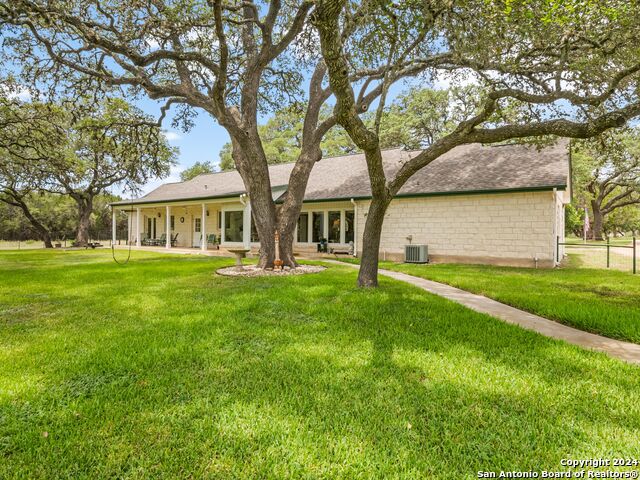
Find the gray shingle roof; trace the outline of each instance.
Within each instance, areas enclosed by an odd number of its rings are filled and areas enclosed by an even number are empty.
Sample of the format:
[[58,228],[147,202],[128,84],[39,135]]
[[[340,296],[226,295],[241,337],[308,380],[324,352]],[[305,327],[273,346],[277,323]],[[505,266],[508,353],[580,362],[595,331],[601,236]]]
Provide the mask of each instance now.
[[[554,188],[566,188],[569,180],[569,157],[568,142],[560,141],[554,145],[540,149],[532,146],[516,145],[488,146],[473,144],[456,147],[419,171],[402,188],[398,195],[428,195],[469,192],[502,191]],[[316,201],[370,197],[370,187],[364,154],[355,154],[346,156],[324,158],[314,166],[306,190],[305,201]],[[235,171],[200,175],[189,181],[163,185],[132,203],[147,203],[227,197],[245,194],[245,187],[239,174]],[[400,148],[383,151],[384,168],[388,175],[396,171],[404,162],[420,153],[419,151],[405,151]],[[287,185],[293,163],[272,165],[269,170],[273,187]],[[131,204],[128,200],[119,204]]]

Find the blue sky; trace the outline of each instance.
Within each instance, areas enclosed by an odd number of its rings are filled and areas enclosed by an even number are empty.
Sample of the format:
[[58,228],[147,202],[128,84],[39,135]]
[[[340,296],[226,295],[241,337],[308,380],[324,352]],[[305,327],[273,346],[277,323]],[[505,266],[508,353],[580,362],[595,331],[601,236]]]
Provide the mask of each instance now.
[[[171,127],[172,115],[176,110],[169,112],[163,123],[163,128],[171,145],[179,148],[178,164],[173,168],[168,178],[154,180],[143,187],[142,192],[147,193],[163,183],[180,181],[180,172],[198,161],[212,161],[216,166],[220,162],[219,153],[224,144],[229,141],[229,137],[225,129],[219,125],[208,113],[198,110],[198,115],[194,120],[194,127],[186,133]],[[151,115],[158,116],[161,103],[145,99],[136,102],[138,106]],[[401,92],[409,87],[409,83],[399,83],[392,86],[389,93],[388,103]],[[264,123],[268,117],[263,117],[260,123]],[[443,87],[437,83],[435,87]]]
[[[194,126],[189,132],[183,132],[171,126],[174,110],[169,111],[163,123],[163,129],[171,145],[179,148],[178,164],[172,168],[171,173],[168,178],[152,180],[142,188],[142,193],[147,193],[164,183],[180,181],[180,172],[189,167],[198,161],[210,161],[219,166],[219,153],[224,144],[229,141],[229,137],[225,129],[219,125],[209,114],[199,108],[197,116],[194,120]],[[391,86],[387,100],[387,105],[399,94],[413,86],[430,86],[437,89],[449,88],[452,80],[444,74],[438,76],[433,83],[417,79],[411,79],[399,82]],[[147,113],[157,118],[160,107],[164,102],[156,102],[144,97],[135,103]],[[269,116],[261,117],[261,123],[265,123]],[[369,109],[376,108],[378,102],[374,102]],[[303,89],[307,89],[308,85],[304,84]],[[469,82],[468,78],[463,83]]]
[[[143,193],[147,193],[163,183],[180,181],[180,172],[198,161],[210,161],[217,165],[219,161],[219,153],[221,148],[229,139],[227,132],[208,114],[202,110],[198,110],[198,115],[194,120],[194,126],[189,132],[183,132],[170,126],[175,110],[169,112],[163,123],[163,129],[168,140],[171,145],[179,148],[178,164],[172,168],[169,178],[159,179],[150,182],[142,188]],[[136,102],[141,109],[155,117],[159,116],[159,110],[161,103],[146,99]]]

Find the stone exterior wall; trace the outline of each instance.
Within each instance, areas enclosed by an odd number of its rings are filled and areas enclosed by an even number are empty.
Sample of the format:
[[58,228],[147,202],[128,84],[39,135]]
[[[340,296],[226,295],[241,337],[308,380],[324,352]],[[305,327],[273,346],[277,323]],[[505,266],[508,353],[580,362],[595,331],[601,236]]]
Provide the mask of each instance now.
[[[564,248],[556,252],[557,237],[564,242],[564,206],[571,199],[568,192],[539,191],[535,192],[457,195],[405,198],[398,198],[392,201],[385,218],[380,249],[380,259],[404,261],[404,247],[407,243],[428,245],[430,262],[479,263],[501,265],[552,267],[564,256]],[[305,203],[301,211],[308,212],[355,211],[355,248],[360,256],[362,252],[362,243],[369,201],[358,200],[353,205],[350,201]],[[201,204],[172,205],[171,213],[175,216],[175,232],[179,233],[178,247],[193,247],[193,218],[201,216]],[[207,203],[210,214],[206,220],[206,232],[220,234],[218,210],[237,210],[243,207],[238,201]],[[150,215],[157,217],[157,237],[165,231],[165,206],[151,206],[141,209],[141,232],[146,230],[146,218]],[[315,241],[296,243],[294,248],[300,254],[312,256],[317,250]],[[135,240],[135,212],[130,217],[129,235]],[[341,251],[348,250],[349,244],[329,244]],[[260,243],[251,243],[251,250],[257,253]],[[185,218],[184,224],[179,221],[180,216]]]
[[[550,191],[533,192],[400,198],[393,200],[387,212],[384,224],[380,249],[381,259],[394,260],[404,260],[404,245],[409,243],[407,236],[412,235],[412,244],[428,244],[430,261],[439,262],[486,263],[502,265],[535,266],[537,261],[539,267],[551,267],[555,265],[556,235],[564,232],[564,207],[562,196]],[[360,254],[368,204],[360,201],[357,214],[358,248]]]

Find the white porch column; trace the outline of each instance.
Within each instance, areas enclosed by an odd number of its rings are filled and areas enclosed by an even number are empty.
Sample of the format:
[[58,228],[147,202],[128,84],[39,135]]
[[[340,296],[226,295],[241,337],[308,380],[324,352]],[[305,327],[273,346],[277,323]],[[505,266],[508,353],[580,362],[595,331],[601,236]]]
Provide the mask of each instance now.
[[117,237],[116,224],[116,210],[113,206],[112,209],[112,245],[116,245],[115,244],[117,240],[116,235]]
[[206,252],[207,248],[206,225],[206,206],[203,202],[202,206],[201,223],[201,250]]
[[171,240],[172,236],[171,227],[171,207],[167,204],[165,213],[166,215],[166,229],[165,227],[166,233],[166,248],[171,248]]
[[327,242],[328,244],[329,230],[329,220],[328,211],[325,210],[323,213],[323,237]]
[[358,242],[358,231],[357,227],[358,223],[358,206],[354,199],[352,197],[351,202],[354,206],[353,227],[353,244],[354,248],[353,255],[355,257],[357,257],[357,252],[358,252],[357,248]]
[[345,210],[340,210],[340,242],[341,244],[345,244],[345,239],[346,219]]
[[139,247],[141,246],[141,241],[140,222],[141,224],[140,218],[141,214],[141,210],[138,206],[138,208],[136,208],[136,246]]
[[245,249],[250,249],[251,229],[251,206],[248,198],[244,206],[243,217],[243,245]]
[[225,214],[225,210],[223,209],[221,210],[220,219],[220,244],[224,244],[226,240],[225,233],[226,223]]

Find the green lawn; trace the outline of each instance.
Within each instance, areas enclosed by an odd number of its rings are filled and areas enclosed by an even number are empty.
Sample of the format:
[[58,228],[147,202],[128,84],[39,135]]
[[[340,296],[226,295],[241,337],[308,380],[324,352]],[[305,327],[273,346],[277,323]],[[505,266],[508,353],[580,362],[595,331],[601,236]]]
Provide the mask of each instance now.
[[229,259],[134,252],[130,265],[117,267],[105,252],[0,252],[0,478],[476,478],[477,470],[561,469],[561,458],[640,458],[640,368],[542,337],[385,278],[374,292],[354,288],[356,272],[346,266],[331,266],[321,274],[284,278],[243,279],[214,276],[214,269],[234,262]]
[[458,287],[578,328],[614,338],[640,343],[640,276],[621,271],[578,267],[582,257],[572,257],[569,266],[559,269],[540,269],[447,264],[422,265],[381,262],[380,267],[395,270]]

